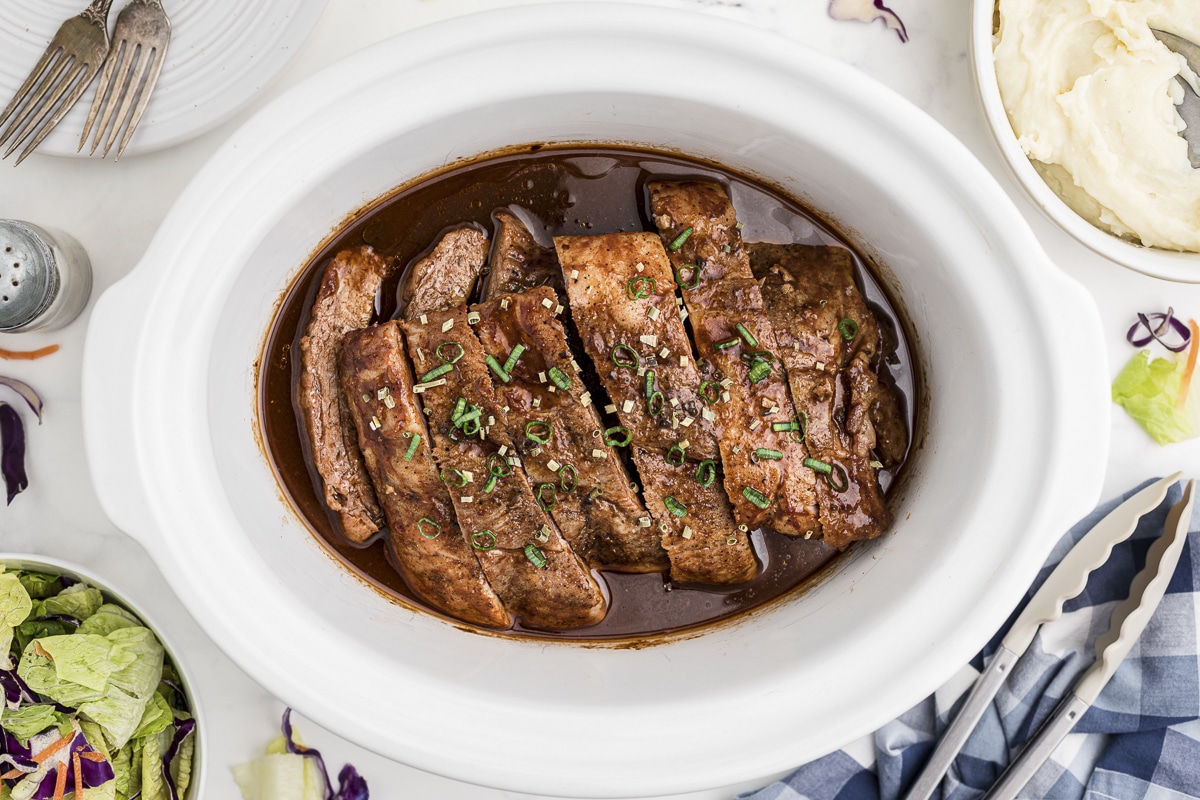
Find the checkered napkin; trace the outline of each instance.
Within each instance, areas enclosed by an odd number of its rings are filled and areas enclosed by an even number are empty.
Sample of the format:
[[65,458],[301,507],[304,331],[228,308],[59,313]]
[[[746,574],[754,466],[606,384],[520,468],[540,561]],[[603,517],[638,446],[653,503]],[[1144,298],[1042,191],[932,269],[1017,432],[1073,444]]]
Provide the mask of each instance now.
[[[1200,503],[1189,525],[1189,538],[1164,599],[1131,652],[1089,711],[1022,792],[1021,797],[1060,800],[1177,800],[1200,797],[1200,662],[1197,621],[1200,608]],[[1093,640],[1107,629],[1112,609],[1123,599],[1153,540],[1160,535],[1169,508],[1180,499],[1182,488],[1177,483],[1159,508],[1144,517],[1130,540],[1116,546],[1108,562],[1091,575],[1084,593],[1066,603],[1062,618],[1041,628],[952,766],[934,800],[974,800],[985,794],[1023,742],[1034,734],[1094,658]],[[738,796],[743,800],[900,800],[916,777],[975,679],[1020,611],[1019,607],[978,656],[948,684],[874,734],[874,763],[866,763],[842,750],[800,767],[786,779],[758,791]],[[1095,510],[1062,537],[1028,593],[1023,606],[1071,547],[1103,516],[1138,489]]]

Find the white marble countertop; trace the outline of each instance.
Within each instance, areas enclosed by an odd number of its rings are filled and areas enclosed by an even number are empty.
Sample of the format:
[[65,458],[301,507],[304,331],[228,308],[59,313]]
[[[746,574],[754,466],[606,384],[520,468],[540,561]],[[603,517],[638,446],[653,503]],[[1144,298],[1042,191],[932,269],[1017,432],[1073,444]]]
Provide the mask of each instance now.
[[[229,766],[255,756],[277,731],[282,705],[238,669],[191,620],[145,552],[106,520],[95,494],[82,451],[80,363],[90,307],[74,324],[53,334],[0,335],[0,348],[29,349],[58,342],[62,351],[40,361],[0,363],[0,372],[32,382],[46,397],[45,423],[29,427],[29,489],[0,513],[0,550],[51,554],[87,565],[155,615],[167,627],[195,675],[209,715],[208,798],[237,798]],[[967,53],[969,4],[960,0],[894,0],[891,5],[905,21],[911,40],[904,44],[881,24],[834,23],[826,14],[827,0],[660,0],[663,5],[691,8],[759,25],[848,62],[907,97],[959,137],[1000,180],[1056,262],[1092,292],[1104,320],[1111,373],[1115,375],[1132,353],[1122,337],[1135,312],[1172,306],[1183,316],[1200,315],[1200,286],[1183,286],[1140,276],[1096,256],[1058,230],[1032,206],[1009,177],[988,134],[971,85]],[[0,217],[23,219],[64,230],[77,237],[92,257],[96,297],[135,266],[172,203],[197,170],[235,128],[272,97],[330,63],[375,41],[440,19],[515,3],[510,0],[331,0],[319,26],[280,78],[234,119],[193,141],[161,152],[111,161],[32,156],[17,169],[0,162]],[[298,723],[308,743],[322,750],[333,770],[349,760],[366,776],[374,798],[412,797],[487,800],[519,796],[450,780],[383,759],[300,718]],[[1112,446],[1104,492],[1109,497],[1145,477],[1178,469],[1200,476],[1200,440],[1160,448],[1116,408],[1111,423]],[[759,781],[685,795],[692,800],[718,800],[776,778],[764,775]],[[16,24],[1,9],[0,25]]]

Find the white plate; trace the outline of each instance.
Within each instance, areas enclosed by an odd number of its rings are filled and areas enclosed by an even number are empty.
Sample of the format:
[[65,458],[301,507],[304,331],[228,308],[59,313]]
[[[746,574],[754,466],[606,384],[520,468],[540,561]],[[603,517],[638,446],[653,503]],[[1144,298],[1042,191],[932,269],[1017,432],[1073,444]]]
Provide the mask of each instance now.
[[[157,88],[128,147],[125,156],[173,146],[203,133],[229,118],[266,87],[298,51],[323,12],[329,0],[163,0],[172,25],[172,38]],[[89,0],[5,0],[0,5],[0,108],[7,104],[39,58],[63,21],[85,9]],[[37,153],[78,156],[76,149],[95,90],[91,86],[60,124],[39,146]],[[126,5],[125,0],[116,0],[109,15],[110,35],[120,10]]]

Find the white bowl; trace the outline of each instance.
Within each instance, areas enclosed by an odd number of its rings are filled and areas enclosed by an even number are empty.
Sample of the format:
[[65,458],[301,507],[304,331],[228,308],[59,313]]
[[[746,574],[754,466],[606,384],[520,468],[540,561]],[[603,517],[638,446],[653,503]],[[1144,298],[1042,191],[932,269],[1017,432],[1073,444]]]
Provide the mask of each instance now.
[[163,646],[167,655],[180,677],[196,726],[193,732],[194,744],[193,766],[189,785],[183,800],[199,800],[204,797],[203,789],[206,782],[206,773],[203,761],[207,748],[208,731],[201,700],[191,689],[195,684],[185,663],[180,660],[169,636],[157,622],[125,594],[115,589],[105,581],[97,578],[91,570],[69,561],[39,554],[0,553],[0,563],[8,570],[27,570],[53,575],[64,575],[99,589],[105,595],[105,599],[119,604],[135,614],[153,632]]
[[1071,209],[1045,181],[1032,164],[1019,145],[1002,102],[994,66],[993,39],[996,0],[973,0],[971,43],[971,58],[975,82],[989,129],[1008,167],[1034,203],[1057,225],[1080,242],[1097,253],[1121,265],[1147,275],[1177,282],[1200,283],[1200,254],[1179,252],[1145,246],[1117,236],[1097,227]]
[[[297,710],[367,748],[435,773],[512,790],[575,796],[651,795],[686,791],[764,776],[828,752],[900,713],[958,670],[1003,622],[1063,529],[1090,508],[1099,493],[1108,445],[1107,367],[1097,313],[1087,293],[1052,266],[1003,190],[961,144],[917,109],[852,69],[765,32],[702,15],[616,4],[560,4],[491,12],[432,26],[377,45],[330,68],[276,101],[237,132],[186,189],[133,274],[106,292],[93,312],[84,361],[85,438],[98,493],[114,521],[145,545],[200,624],[249,674]],[[399,185],[459,159],[531,141],[631,143],[694,154],[768,181],[825,215],[875,262],[910,319],[924,386],[922,424],[890,534],[846,553],[828,578],[810,591],[724,625],[643,649],[571,645],[465,633],[438,618],[388,602],[332,559],[284,499],[261,449],[256,412],[256,368],[275,304],[314,250],[354,211]],[[244,625],[247,609],[270,625]]]

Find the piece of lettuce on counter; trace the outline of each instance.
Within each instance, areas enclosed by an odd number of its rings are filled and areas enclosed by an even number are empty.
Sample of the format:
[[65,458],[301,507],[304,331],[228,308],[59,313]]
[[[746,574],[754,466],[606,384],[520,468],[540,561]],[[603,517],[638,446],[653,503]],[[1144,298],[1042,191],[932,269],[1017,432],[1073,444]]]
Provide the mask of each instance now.
[[282,735],[273,740],[267,747],[264,755],[250,762],[233,766],[233,773],[244,800],[370,800],[367,783],[352,765],[346,764],[338,774],[339,789],[335,792],[322,756],[319,751],[305,746],[290,722],[291,708],[284,711],[282,722]]
[[1148,350],[1138,351],[1117,377],[1112,386],[1112,399],[1126,411],[1160,445],[1182,441],[1200,435],[1200,393],[1192,390],[1196,359],[1196,347],[1192,346],[1186,354],[1154,358]]

